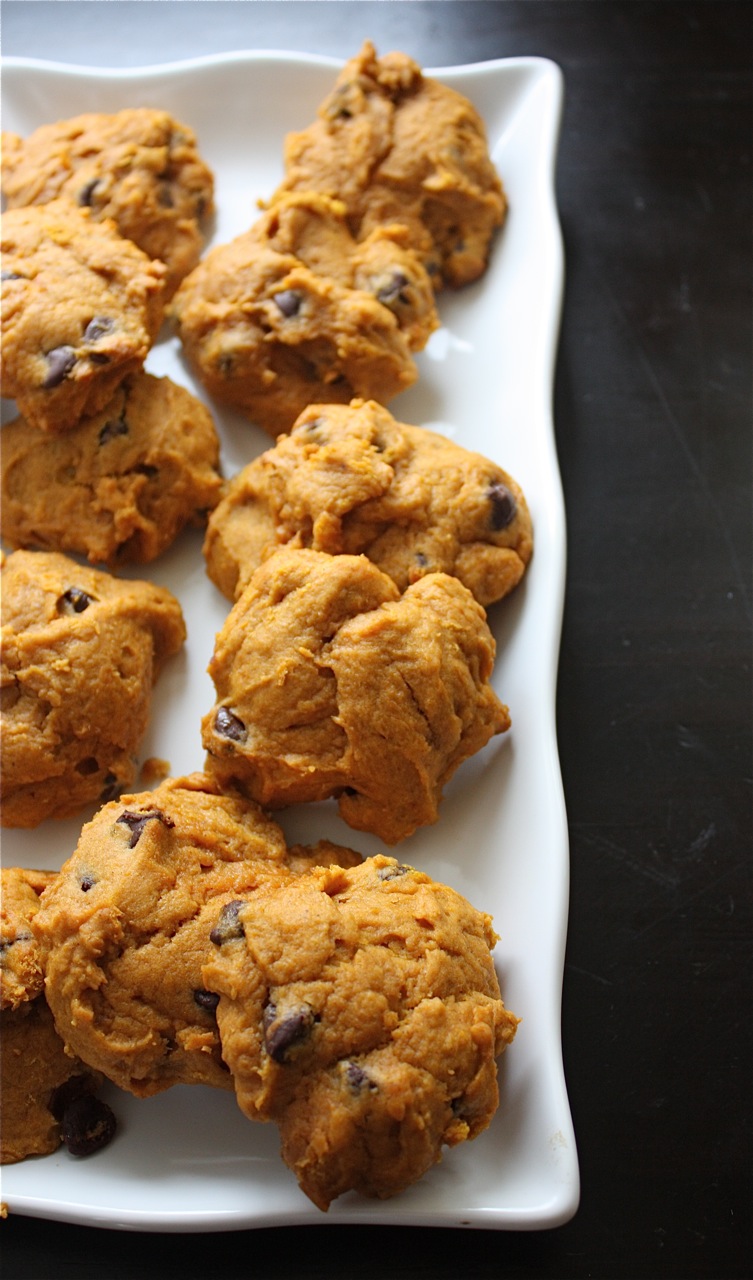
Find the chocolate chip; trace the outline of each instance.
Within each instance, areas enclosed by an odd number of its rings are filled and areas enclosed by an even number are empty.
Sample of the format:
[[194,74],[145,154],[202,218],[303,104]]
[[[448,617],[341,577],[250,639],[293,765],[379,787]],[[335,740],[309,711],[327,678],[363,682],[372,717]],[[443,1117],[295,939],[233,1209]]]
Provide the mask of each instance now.
[[95,603],[95,598],[78,587],[72,586],[58,599],[57,606],[59,612],[67,615],[79,614],[85,611],[91,604]]
[[494,482],[486,492],[491,504],[491,524],[493,530],[498,531],[508,526],[515,518],[517,506],[514,496],[502,482]]
[[70,1077],[53,1091],[48,1102],[48,1108],[55,1119],[61,1121],[66,1110],[73,1102],[84,1096],[95,1092],[96,1080],[91,1074],[81,1073]]
[[125,810],[115,821],[128,826],[131,832],[128,848],[134,848],[143,833],[146,823],[152,820],[158,820],[167,828],[175,827],[174,821],[160,810],[156,809],[141,813]]
[[101,793],[100,794],[100,802],[105,803],[116,798],[120,794],[121,786],[116,775],[109,771],[105,776]]
[[374,1081],[360,1065],[349,1060],[343,1067],[346,1082],[351,1092],[358,1094],[366,1090],[371,1091],[375,1091],[378,1087]]
[[95,178],[84,185],[80,190],[78,194],[78,204],[82,207],[91,207],[94,202],[94,194],[99,184],[99,179]]
[[90,343],[96,342],[113,331],[115,327],[115,322],[112,318],[105,316],[95,316],[88,323],[84,331],[83,338],[85,342]]
[[381,276],[376,295],[377,300],[388,307],[398,301],[406,303],[409,299],[400,292],[409,282],[404,273],[396,270],[381,284]]
[[239,913],[246,904],[243,900],[233,900],[223,906],[216,924],[209,934],[210,939],[215,945],[220,946],[229,941],[243,937],[245,933],[243,925],[239,918]]
[[415,553],[415,559],[416,563],[419,567],[424,568],[428,565],[428,559],[426,555],[422,552],[419,551]]
[[215,1013],[219,1000],[219,995],[206,989],[194,989],[193,994],[193,998],[196,1004],[203,1010],[209,1013]]
[[48,365],[48,372],[42,384],[43,389],[52,389],[61,383],[77,362],[76,352],[72,347],[64,345],[47,352],[45,357]]
[[114,1113],[106,1103],[92,1094],[86,1094],[72,1101],[64,1112],[61,1123],[61,1136],[71,1155],[82,1156],[89,1155],[107,1145],[113,1137],[117,1127]]
[[166,182],[159,185],[157,195],[158,204],[164,208],[174,208],[174,199],[172,189],[169,183]]
[[101,428],[99,434],[99,445],[101,446],[120,436],[125,435],[129,433],[129,428],[124,415],[117,419],[109,419]]
[[157,477],[159,473],[159,469],[153,465],[142,463],[143,464],[138,464],[133,468],[134,472],[145,476],[149,479],[153,479]]
[[87,893],[96,883],[96,878],[90,873],[85,873],[82,877],[80,883],[80,888],[82,892]]
[[247,736],[247,729],[242,721],[226,707],[219,707],[215,717],[215,730],[221,736],[240,742],[245,740]]
[[286,318],[290,318],[294,316],[299,312],[302,302],[302,295],[294,290],[287,289],[273,295],[273,300],[281,312]]
[[277,1007],[273,1002],[265,1008],[263,1018],[265,1047],[271,1058],[278,1063],[284,1063],[287,1059],[289,1051],[309,1036],[316,1020],[313,1012],[308,1005],[302,1005],[278,1018]]

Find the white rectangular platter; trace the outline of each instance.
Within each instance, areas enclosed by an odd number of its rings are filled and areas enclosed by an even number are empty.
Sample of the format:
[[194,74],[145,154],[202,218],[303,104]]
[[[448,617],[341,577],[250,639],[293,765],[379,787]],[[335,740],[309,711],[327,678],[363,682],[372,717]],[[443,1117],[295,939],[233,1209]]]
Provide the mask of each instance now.
[[[512,729],[459,769],[445,793],[439,822],[403,843],[397,856],[451,885],[492,916],[501,939],[494,954],[506,1004],[522,1018],[516,1040],[500,1063],[501,1105],[489,1130],[451,1152],[418,1185],[387,1202],[344,1196],[324,1215],[310,1204],[280,1160],[275,1127],[245,1122],[230,1093],[181,1086],[145,1102],[112,1089],[108,1095],[120,1121],[116,1140],[96,1156],[77,1160],[63,1151],[2,1169],[2,1198],[11,1212],[113,1228],[186,1232],[325,1222],[517,1229],[553,1227],[573,1216],[579,1197],[578,1162],[563,1072],[560,1030],[561,991],[568,906],[569,850],[555,727],[555,694],[565,576],[565,518],[552,421],[552,388],[563,284],[563,256],[553,187],[563,87],[559,67],[544,59],[522,58],[428,71],[471,98],[485,119],[492,154],[508,193],[510,212],[485,276],[473,286],[438,297],[442,325],[418,359],[419,381],[389,405],[398,420],[433,428],[500,463],[524,487],[536,530],[534,557],[523,586],[489,612],[499,652],[492,682],[511,711]],[[7,59],[3,71],[3,128],[25,135],[42,123],[88,111],[113,111],[129,106],[162,107],[196,130],[203,155],[216,175],[217,216],[210,242],[223,243],[248,227],[281,178],[284,134],[308,125],[334,80],[338,64],[329,58],[257,51],[123,71]],[[188,532],[151,567],[132,573],[170,586],[184,607],[189,642],[159,680],[141,756],[167,759],[175,775],[202,767],[199,721],[214,700],[206,665],[228,606],[204,574],[200,533]],[[83,817],[2,834],[4,864],[58,868],[75,846]],[[378,841],[346,829],[329,803],[276,814],[292,841],[329,837],[369,854],[380,850]],[[226,476],[269,446],[270,438],[235,414],[212,407],[221,436]],[[176,379],[207,400],[183,362],[176,338],[167,333],[148,356],[147,369]]]

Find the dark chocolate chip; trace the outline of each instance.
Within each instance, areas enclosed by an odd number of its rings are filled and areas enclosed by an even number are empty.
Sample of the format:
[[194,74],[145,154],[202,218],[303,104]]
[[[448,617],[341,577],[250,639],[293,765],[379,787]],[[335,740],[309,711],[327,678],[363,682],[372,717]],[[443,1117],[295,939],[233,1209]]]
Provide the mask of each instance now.
[[57,606],[59,612],[65,614],[79,614],[85,611],[89,606],[95,602],[95,598],[76,586],[72,586],[58,599]]
[[422,568],[426,567],[428,564],[428,559],[426,555],[422,552],[419,551],[415,553],[415,560],[418,566]]
[[91,1154],[108,1144],[116,1132],[116,1119],[110,1107],[103,1101],[92,1094],[85,1094],[69,1104],[63,1115],[61,1123],[61,1135],[65,1144],[72,1155],[83,1156]]
[[349,1060],[344,1066],[344,1073],[346,1082],[351,1092],[358,1094],[366,1090],[371,1091],[375,1091],[378,1087],[376,1083],[360,1065]]
[[219,707],[215,717],[215,730],[221,736],[240,742],[245,740],[247,736],[247,729],[242,721],[226,707]]
[[219,995],[206,989],[193,989],[193,998],[196,1004],[203,1010],[209,1013],[215,1013],[219,1000]]
[[48,1109],[57,1121],[61,1121],[66,1110],[73,1102],[84,1096],[95,1092],[96,1084],[95,1078],[87,1073],[81,1073],[70,1077],[52,1091],[48,1104]]
[[95,316],[88,323],[84,331],[83,338],[86,343],[93,343],[99,341],[102,337],[106,336],[112,332],[115,328],[115,322],[112,318],[105,316]]
[[94,195],[100,179],[94,178],[84,185],[80,190],[78,194],[78,204],[83,207],[91,207],[94,202]]
[[96,878],[90,873],[85,873],[82,877],[80,883],[80,888],[82,892],[87,893],[96,883]]
[[210,939],[215,945],[220,946],[229,941],[243,937],[245,931],[242,923],[239,918],[239,913],[246,904],[243,900],[233,900],[223,906],[216,924],[209,934]]
[[42,384],[43,389],[52,389],[61,383],[77,362],[76,352],[71,346],[63,345],[47,352],[45,358],[47,362],[48,372]]
[[100,794],[100,802],[105,803],[116,798],[119,794],[121,790],[121,785],[116,775],[109,771],[105,776],[101,793]]
[[296,315],[299,311],[303,300],[301,294],[293,290],[287,289],[273,295],[273,300],[281,312],[286,318],[290,318]]
[[149,479],[153,479],[157,477],[159,473],[159,470],[156,466],[148,464],[137,464],[133,469],[135,473],[141,474]]
[[407,298],[401,295],[401,290],[409,283],[408,279],[403,272],[395,270],[389,278],[378,290],[376,296],[378,301],[387,306],[391,305],[398,301],[406,302]]
[[111,419],[104,423],[99,433],[99,445],[101,446],[120,436],[125,435],[129,433],[129,428],[124,415],[117,419]]
[[508,526],[515,518],[517,506],[514,496],[502,482],[494,482],[486,492],[491,504],[491,524],[493,530],[498,531]]
[[174,821],[160,810],[156,809],[141,813],[125,810],[115,821],[128,826],[131,832],[128,848],[134,848],[143,833],[146,823],[152,820],[158,820],[167,828],[175,827]]
[[316,1019],[310,1007],[304,1005],[290,1011],[278,1018],[277,1006],[271,1003],[265,1008],[263,1017],[265,1046],[270,1056],[275,1062],[284,1063],[287,1059],[290,1050],[307,1038],[310,1034]]

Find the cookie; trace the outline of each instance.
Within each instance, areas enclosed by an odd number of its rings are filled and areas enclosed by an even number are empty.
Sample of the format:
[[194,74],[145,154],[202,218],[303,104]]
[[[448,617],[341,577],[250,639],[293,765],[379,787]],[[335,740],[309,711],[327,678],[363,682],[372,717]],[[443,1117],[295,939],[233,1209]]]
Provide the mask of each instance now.
[[3,1115],[0,1130],[0,1164],[14,1163],[33,1155],[46,1155],[56,1150],[64,1140],[83,1143],[92,1151],[107,1142],[114,1132],[115,1120],[111,1109],[93,1096],[102,1079],[67,1051],[57,1032],[43,993],[44,979],[40,952],[30,926],[39,909],[41,893],[55,880],[54,873],[4,867],[1,872],[0,929],[0,1103]]
[[2,192],[8,208],[45,204],[62,196],[90,212],[94,219],[112,218],[122,235],[135,243],[150,258],[166,264],[166,294],[170,297],[181,280],[197,264],[203,245],[202,226],[213,211],[213,174],[200,156],[194,132],[165,111],[137,107],[111,114],[87,113],[41,126],[25,139],[6,132],[2,138]]
[[491,954],[496,939],[491,920],[452,889],[391,858],[376,855],[354,868],[315,869],[289,887],[270,886],[228,913],[228,927],[215,930],[214,954],[203,968],[205,986],[219,995],[216,1015],[226,1061],[232,1070],[239,1107],[251,1120],[273,1120],[279,1125],[284,1159],[311,1200],[322,1210],[347,1190],[384,1198],[398,1193],[419,1179],[441,1158],[442,1149],[475,1137],[487,1127],[499,1102],[496,1059],[514,1038],[518,1020],[503,1004]]
[[180,650],[186,635],[180,604],[168,590],[147,582],[120,580],[103,571],[82,566],[62,554],[20,550],[5,558],[2,570],[2,754],[0,758],[1,820],[5,827],[34,827],[47,818],[69,816],[130,786],[136,774],[135,756],[148,724],[153,685],[166,659]]
[[397,422],[388,410],[372,401],[353,400],[349,405],[310,406],[299,416],[291,431],[234,476],[208,522],[204,551],[209,577],[230,600],[237,598],[266,554],[278,546],[307,547],[332,554],[363,554],[393,579],[400,591],[427,574],[441,571],[458,577],[484,607],[506,596],[519,583],[531,558],[533,542],[530,514],[521,488],[500,466],[430,430]]
[[368,40],[357,55],[345,64],[311,126],[286,136],[284,156],[285,174],[277,193],[313,189],[343,200],[352,232],[360,240],[376,226],[399,222],[405,225],[436,286],[462,286],[478,278],[486,268],[494,234],[504,221],[508,201],[490,155],[483,121],[471,102],[455,90],[423,74],[419,66],[404,53],[390,53],[380,58]]
[[[47,999],[58,1026],[75,1052],[115,1083],[138,1096],[149,1096],[178,1083],[233,1088],[222,1054],[215,1016],[217,998],[202,985],[201,966],[213,947],[209,937],[224,906],[242,896],[251,897],[267,883],[282,884],[294,879],[281,829],[255,805],[235,794],[223,794],[210,778],[197,774],[165,781],[159,787],[106,804],[84,828],[73,856],[66,862],[33,923],[45,963]],[[350,863],[358,856],[329,844],[316,851],[297,850],[297,867],[309,868],[318,856]]]
[[2,219],[3,306],[2,311],[2,395],[16,400],[19,411],[34,427],[53,432],[71,428],[83,417],[104,407],[125,377],[141,368],[160,327],[164,310],[164,264],[151,259],[118,232],[112,220],[94,221],[88,209],[79,209],[63,197],[46,205],[7,210]]
[[194,395],[170,380],[142,372],[125,379],[105,408],[66,432],[52,435],[19,418],[3,426],[0,458],[1,524],[3,537],[14,547],[45,549],[82,554],[92,562],[110,565],[151,562],[165,550],[187,524],[203,525],[220,496],[219,443],[212,415]]
[[237,785],[260,804],[273,808],[336,796],[343,821],[392,845],[437,818],[443,787],[461,763],[510,726],[508,713],[489,683],[496,648],[483,609],[458,579],[442,574],[426,575],[401,594],[391,579],[363,556],[331,556],[314,550],[281,548],[262,563],[235,604],[218,636],[209,668],[217,699],[202,721],[202,740],[208,753],[207,765],[223,783]]
[[342,204],[312,192],[282,197],[242,235],[211,250],[183,283],[170,306],[185,352],[202,383],[217,401],[233,406],[273,436],[289,429],[297,416],[310,402],[347,402],[355,395],[386,402],[416,381],[417,371],[411,353],[422,348],[437,323],[431,284],[423,266],[409,246],[404,228],[379,228],[359,246],[347,230]]

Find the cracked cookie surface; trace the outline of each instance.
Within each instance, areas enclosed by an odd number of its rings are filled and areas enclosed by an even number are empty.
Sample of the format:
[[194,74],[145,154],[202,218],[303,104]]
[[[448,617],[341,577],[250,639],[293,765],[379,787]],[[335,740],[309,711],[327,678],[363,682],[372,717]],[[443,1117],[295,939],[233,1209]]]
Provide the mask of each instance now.
[[437,819],[443,787],[461,763],[510,726],[508,713],[489,683],[496,648],[483,609],[459,580],[444,574],[426,575],[401,594],[391,579],[363,556],[330,556],[320,551],[280,549],[264,561],[234,606],[218,636],[209,669],[216,689],[216,702],[201,724],[209,767],[222,780],[236,784],[263,805],[273,807],[336,796],[341,816],[351,827],[372,832],[391,845]]
[[173,381],[141,372],[125,380],[102,411],[87,418],[65,433],[49,434],[19,418],[3,426],[0,468],[2,499],[0,521],[4,538],[13,546],[84,554],[93,564],[146,563],[155,559],[171,544],[186,524],[202,524],[220,496],[219,443],[212,415],[194,395]]
[[46,818],[70,816],[132,784],[136,771],[135,756],[149,721],[153,685],[166,659],[182,647],[186,632],[180,604],[168,589],[140,581],[119,579],[57,553],[16,551],[5,559],[2,569],[2,715],[3,749],[0,759],[1,816],[4,827],[34,827]]
[[532,554],[533,538],[529,511],[521,488],[501,467],[433,431],[397,422],[384,406],[355,399],[350,405],[310,406],[299,416],[291,431],[232,478],[209,521],[204,546],[208,575],[231,601],[240,594],[267,553],[279,546],[306,547],[332,554],[364,554],[394,581],[401,591],[427,573],[444,572],[458,577],[484,607],[508,594],[520,582]]
[[518,1019],[503,1005],[491,953],[496,940],[490,917],[472,907],[459,893],[392,859],[377,854],[356,867],[313,870],[288,888],[268,887],[247,903],[236,904],[233,931],[216,937],[213,955],[203,968],[205,985],[219,994],[217,1016],[225,1057],[233,1073],[239,1106],[251,1120],[274,1120],[280,1128],[283,1157],[314,1204],[325,1211],[333,1199],[351,1189],[369,1196],[389,1197],[413,1183],[441,1158],[442,1148],[476,1137],[488,1125],[499,1103],[496,1060],[515,1035]]
[[187,356],[205,387],[218,401],[234,406],[273,436],[289,429],[298,414],[311,402],[346,402],[358,394],[385,402],[416,381],[417,372],[411,353],[422,348],[437,323],[431,284],[402,227],[379,228],[360,245],[350,237],[341,203],[309,191],[285,196],[267,210],[247,232],[211,250],[183,283],[171,306]]
[[358,239],[368,234],[375,226],[398,222],[405,225],[437,288],[444,284],[461,286],[479,277],[486,268],[493,236],[506,217],[507,202],[502,184],[490,157],[484,123],[472,103],[455,90],[424,74],[416,62],[398,51],[379,58],[369,40],[341,71],[331,92],[322,102],[316,119],[307,129],[289,134],[285,142],[285,176],[277,191],[313,189],[339,198],[346,205],[349,224]]
[[164,309],[164,264],[150,258],[118,232],[112,220],[96,221],[63,197],[48,204],[7,210],[2,219],[3,298],[2,303],[2,395],[16,400],[20,414],[42,430],[61,431],[74,426],[80,418],[103,407],[126,376],[140,370],[161,326]]
[[348,865],[359,858],[356,854],[329,843],[288,852],[282,830],[253,803],[232,792],[223,793],[208,776],[196,774],[165,781],[154,790],[131,794],[104,806],[83,829],[76,850],[63,867],[34,922],[44,962],[48,1003],[74,1051],[115,1083],[138,1096],[148,1096],[179,1083],[200,1083],[228,1089],[234,1087],[222,1056],[215,1015],[217,1000],[204,986],[200,967],[212,949],[210,936],[224,907],[243,896],[250,897],[268,883],[286,884],[319,858]]
[[146,108],[130,108],[114,113],[87,113],[41,126],[26,138],[5,132],[2,139],[2,190],[8,208],[45,204],[62,196],[89,210],[94,219],[112,218],[121,234],[139,246],[149,257],[166,263],[166,296],[170,297],[182,278],[197,264],[203,244],[202,226],[213,210],[213,175],[199,154],[195,132],[165,111]]

